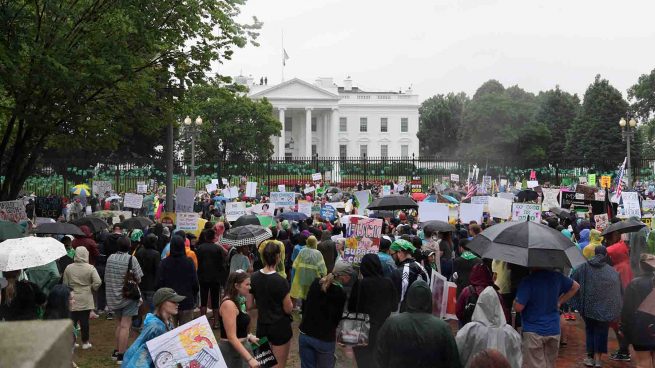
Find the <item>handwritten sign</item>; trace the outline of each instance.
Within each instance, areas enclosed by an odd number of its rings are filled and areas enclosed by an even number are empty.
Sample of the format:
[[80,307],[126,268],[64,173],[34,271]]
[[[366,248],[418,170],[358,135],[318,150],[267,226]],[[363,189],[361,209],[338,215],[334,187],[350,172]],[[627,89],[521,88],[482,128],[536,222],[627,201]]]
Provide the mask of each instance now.
[[411,185],[411,193],[421,193],[422,191],[422,181],[421,177],[417,176],[415,176],[412,178]]
[[246,197],[253,198],[257,197],[256,196],[257,186],[257,182],[247,182],[246,187]]
[[418,214],[419,212],[419,218],[421,222],[436,220],[447,222],[449,218],[449,209],[447,204],[422,201],[418,203],[419,205]]
[[35,213],[37,217],[45,217],[57,219],[62,213],[62,202],[60,197],[56,196],[50,197],[35,197]]
[[12,201],[6,201],[0,202],[0,220],[8,221],[13,222],[17,222],[21,220],[27,219],[27,217],[25,209],[25,205],[22,200],[14,200]]
[[588,180],[587,178],[588,185],[595,187],[596,185],[596,174],[588,174]]
[[322,179],[322,175],[319,171],[319,173],[316,173],[312,174],[312,181],[320,181]]
[[604,188],[610,188],[611,184],[611,176],[601,176],[601,187]]
[[303,213],[309,217],[311,217],[312,213],[312,202],[308,201],[300,201],[299,199],[298,203],[298,207],[297,212],[302,213]]
[[457,174],[450,174],[450,180],[453,182],[459,182],[459,175]]
[[383,220],[381,219],[362,218],[352,217],[346,229],[346,245],[344,249],[344,261],[353,264],[359,264],[363,256],[370,253],[377,254],[379,249],[380,241],[381,237]]
[[292,192],[271,192],[270,202],[275,204],[275,207],[279,208],[282,207],[291,207],[295,205],[295,194]]
[[541,222],[541,205],[537,204],[521,203],[514,203],[512,210],[512,221],[526,221]]
[[227,202],[225,212],[227,221],[236,221],[240,217],[246,214],[246,202]]
[[635,216],[636,217],[641,218],[641,212],[638,195],[636,192],[622,192],[621,195],[623,201],[624,213],[627,217],[631,217]]
[[112,190],[112,186],[111,182],[107,181],[101,181],[97,180],[99,181],[93,181],[92,186],[92,192],[96,194],[104,195],[105,193],[113,191]]
[[483,215],[484,208],[484,204],[462,203],[460,205],[460,211],[459,218],[462,223],[469,223],[474,220],[477,223],[481,223]]
[[316,188],[315,186],[312,186],[305,188],[303,191],[304,194],[307,194],[315,192]]
[[543,196],[542,207],[544,211],[548,211],[551,208],[556,207],[554,208],[560,207],[558,196],[561,190],[557,188],[543,188],[542,190]]
[[191,188],[182,187],[178,187],[175,192],[175,212],[194,212],[193,209],[195,190]]
[[143,195],[132,193],[126,193],[124,197],[124,201],[123,206],[127,208],[131,208],[138,209],[142,208],[143,204]]
[[513,200],[500,197],[490,197],[488,202],[490,216],[493,218],[509,219],[512,213],[512,208]]
[[199,214],[194,212],[188,213],[177,213],[176,215],[177,229],[187,231],[194,231],[197,229],[198,225]]
[[333,221],[336,217],[336,210],[334,207],[330,206],[322,206],[320,210],[320,217],[326,220]]

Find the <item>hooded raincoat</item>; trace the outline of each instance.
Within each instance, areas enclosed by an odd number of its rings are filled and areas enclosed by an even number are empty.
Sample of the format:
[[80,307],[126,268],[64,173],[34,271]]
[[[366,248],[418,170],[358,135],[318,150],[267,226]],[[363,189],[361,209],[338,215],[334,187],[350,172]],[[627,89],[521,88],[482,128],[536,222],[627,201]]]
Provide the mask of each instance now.
[[460,360],[466,362],[479,352],[489,348],[497,350],[509,360],[512,368],[520,368],[522,364],[521,337],[518,332],[506,323],[505,314],[496,293],[494,287],[486,287],[479,297],[473,314],[471,323],[466,324],[463,328],[458,331],[456,339]]
[[124,355],[122,367],[139,368],[144,368],[155,367],[154,363],[152,360],[146,344],[149,341],[163,334],[172,329],[172,326],[167,326],[160,318],[153,314],[149,313],[145,317],[143,329],[137,338],[127,350]]
[[375,357],[380,368],[402,367],[423,368],[438,366],[456,368],[461,367],[457,346],[449,326],[443,321],[432,314],[432,294],[428,285],[425,281],[419,279],[412,283],[407,292],[406,303],[406,312],[389,317],[383,325],[378,334],[378,342],[376,346]]
[[592,229],[590,231],[589,242],[583,249],[583,256],[587,259],[592,259],[595,255],[595,248],[600,245],[602,245],[602,238],[601,234],[598,230]]
[[95,267],[89,264],[89,254],[86,248],[80,247],[76,252],[74,263],[70,265],[65,269],[63,277],[63,284],[69,286],[72,290],[74,301],[70,311],[80,311],[91,310],[95,308],[93,297],[93,291],[97,291],[101,284],[101,280]]
[[580,289],[571,300],[570,304],[579,311],[581,316],[599,321],[609,322],[617,319],[620,315],[622,307],[622,294],[621,281],[618,273],[611,266],[607,264],[607,258],[603,255],[597,255],[575,269],[571,278],[580,284]]
[[[463,319],[466,305],[472,292],[478,295],[478,298],[485,289],[490,286],[495,289],[495,285],[493,280],[493,276],[488,267],[483,264],[478,264],[473,267],[469,279],[471,287],[464,287],[457,300],[456,307],[456,315],[461,322]],[[505,320],[510,320],[511,316],[510,317],[509,309],[504,306],[501,296],[497,294],[501,308],[505,316]]]
[[[89,253],[89,264],[94,265],[96,264],[96,261],[99,255],[99,251],[98,246],[96,242],[93,238],[93,234],[89,227],[85,225],[81,225],[80,230],[86,235],[82,236],[78,236],[72,241],[71,246],[74,250],[81,246],[87,249]],[[111,254],[107,254],[108,257]]]
[[614,269],[619,273],[621,280],[622,287],[625,289],[630,282],[633,278],[632,268],[630,267],[629,248],[625,242],[622,240],[607,248],[607,256],[611,259]]
[[315,237],[309,237],[306,245],[298,254],[293,263],[294,274],[291,286],[290,297],[304,300],[311,285],[316,278],[321,278],[327,274],[327,269],[321,252],[317,250],[317,242]]
[[590,238],[590,229],[582,229],[579,234],[580,238],[578,242],[578,247],[582,250],[589,244]]

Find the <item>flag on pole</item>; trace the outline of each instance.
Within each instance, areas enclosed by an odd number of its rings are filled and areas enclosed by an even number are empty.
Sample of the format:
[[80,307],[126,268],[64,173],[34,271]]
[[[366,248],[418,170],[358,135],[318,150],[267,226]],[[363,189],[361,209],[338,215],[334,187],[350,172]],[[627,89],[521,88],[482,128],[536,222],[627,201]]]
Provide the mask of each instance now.
[[463,199],[465,200],[470,198],[476,194],[477,190],[477,184],[474,182],[470,182],[469,185],[466,197]]
[[283,66],[287,65],[286,64],[286,60],[290,59],[289,58],[289,57],[285,49],[283,47]]
[[612,202],[619,203],[621,197],[622,187],[622,182],[625,171],[626,161],[627,163],[627,157],[626,157],[623,162],[619,169],[617,177],[616,190],[615,196],[612,198]]

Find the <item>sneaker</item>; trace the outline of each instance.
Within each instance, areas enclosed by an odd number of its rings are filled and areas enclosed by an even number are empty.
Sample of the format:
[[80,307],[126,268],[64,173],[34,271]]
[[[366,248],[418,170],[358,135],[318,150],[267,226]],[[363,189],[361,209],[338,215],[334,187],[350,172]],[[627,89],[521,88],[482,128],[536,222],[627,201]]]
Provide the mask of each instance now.
[[583,360],[583,364],[588,367],[593,367],[595,363],[595,360],[592,358],[591,358],[588,357]]
[[106,315],[106,320],[113,320],[113,313],[109,312]]
[[630,354],[621,353],[617,351],[608,355],[611,360],[620,361],[624,361],[628,362],[631,361],[631,357]]
[[600,360],[596,361],[595,360],[594,368],[602,368],[602,364]]
[[95,311],[91,311],[89,317],[91,319],[95,319],[99,318],[99,315],[94,312]]
[[111,356],[112,360],[115,360],[113,361],[117,360],[118,355],[118,351],[116,350],[114,350]]
[[82,349],[85,350],[92,348],[92,344],[87,342],[88,343],[84,343],[82,346]]
[[74,346],[75,348],[79,348],[80,347],[79,343],[75,343]]
[[117,354],[116,364],[121,365],[123,361],[124,354]]

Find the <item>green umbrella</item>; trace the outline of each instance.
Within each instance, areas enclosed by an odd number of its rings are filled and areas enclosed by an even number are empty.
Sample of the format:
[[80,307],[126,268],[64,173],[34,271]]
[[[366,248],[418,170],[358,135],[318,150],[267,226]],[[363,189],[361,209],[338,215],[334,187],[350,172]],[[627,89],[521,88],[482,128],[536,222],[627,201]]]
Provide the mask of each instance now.
[[266,228],[270,228],[274,226],[275,225],[274,220],[275,219],[271,216],[257,215],[257,217],[262,227]]
[[24,237],[23,228],[19,225],[15,223],[7,221],[0,221],[0,241],[10,239],[20,238]]

